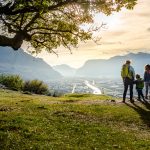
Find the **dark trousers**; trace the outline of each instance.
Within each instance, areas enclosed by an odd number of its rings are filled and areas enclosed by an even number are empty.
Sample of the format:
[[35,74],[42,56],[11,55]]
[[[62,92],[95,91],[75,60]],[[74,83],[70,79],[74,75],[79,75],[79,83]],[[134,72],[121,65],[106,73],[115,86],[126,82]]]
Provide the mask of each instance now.
[[141,96],[144,101],[144,97],[142,89],[137,89],[138,95],[138,99],[141,100]]
[[146,96],[145,94],[146,98],[148,96],[148,92],[150,87],[150,82],[145,82],[146,92]]
[[123,97],[123,101],[125,101],[127,92],[128,90],[128,86],[130,89],[130,101],[133,101],[133,80],[129,79],[130,78],[125,78],[123,82],[124,82],[124,88]]

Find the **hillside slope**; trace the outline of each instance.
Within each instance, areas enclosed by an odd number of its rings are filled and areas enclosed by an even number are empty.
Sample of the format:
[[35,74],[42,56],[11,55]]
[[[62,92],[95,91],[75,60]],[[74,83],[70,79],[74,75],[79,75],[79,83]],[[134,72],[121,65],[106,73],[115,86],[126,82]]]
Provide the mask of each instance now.
[[13,51],[11,48],[7,47],[0,47],[0,73],[18,74],[20,75],[26,79],[36,79],[34,78],[45,80],[57,79],[62,77],[62,75],[56,71],[49,65],[41,59],[40,58],[36,58],[28,54],[21,49],[20,49],[17,51]]
[[66,77],[73,77],[75,75],[76,69],[69,66],[65,64],[61,64],[63,65],[59,65],[53,66],[54,69],[61,74]]
[[116,56],[111,58],[107,60],[103,59],[92,60],[88,60],[82,67],[77,70],[76,75],[76,76],[89,77],[103,77],[116,78],[120,77],[120,71],[122,66],[125,62],[127,60],[132,60],[132,65],[134,68],[136,73],[143,75],[144,71],[144,66],[149,63],[150,63],[150,54],[148,53],[143,53],[141,52],[136,54],[134,53],[130,53],[126,55],[122,56]]
[[133,105],[129,103],[125,104],[119,103],[120,102],[115,103],[111,97],[94,95],[82,94],[66,95],[66,96],[57,98],[44,96],[32,95],[27,95],[16,92],[5,90],[0,89],[0,149],[5,150],[12,149],[10,150],[15,150],[19,149],[23,150],[28,149],[51,149],[55,150],[80,149],[84,150],[99,149],[106,150],[110,149],[137,150],[146,150],[150,149],[150,109],[149,104],[145,105],[145,104],[136,103]]

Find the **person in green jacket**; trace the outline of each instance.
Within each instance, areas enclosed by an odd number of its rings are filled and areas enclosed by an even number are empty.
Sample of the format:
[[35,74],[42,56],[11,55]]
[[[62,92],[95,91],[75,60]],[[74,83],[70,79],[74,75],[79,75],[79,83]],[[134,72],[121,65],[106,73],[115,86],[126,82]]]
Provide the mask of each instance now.
[[131,65],[131,61],[129,60],[127,60],[125,64],[123,64],[121,71],[121,75],[123,80],[124,86],[123,99],[123,103],[125,103],[126,95],[128,90],[128,86],[130,89],[130,102],[132,103],[134,102],[133,97],[133,82],[135,77],[135,73],[134,69]]
[[141,101],[141,98],[145,101],[144,95],[143,95],[144,81],[140,76],[139,74],[136,74],[136,80],[133,82],[136,84],[136,88],[138,95],[138,100]]

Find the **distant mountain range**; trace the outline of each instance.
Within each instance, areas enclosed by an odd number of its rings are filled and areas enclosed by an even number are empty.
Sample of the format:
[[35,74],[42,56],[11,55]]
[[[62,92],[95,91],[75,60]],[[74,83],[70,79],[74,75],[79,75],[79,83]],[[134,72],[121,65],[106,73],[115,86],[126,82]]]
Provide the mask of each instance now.
[[53,66],[53,68],[64,76],[67,77],[71,77],[75,76],[76,70],[76,69],[69,66],[65,64],[61,64],[63,65],[59,65]]
[[123,65],[126,60],[130,60],[132,61],[132,65],[134,68],[136,73],[143,75],[144,71],[144,67],[146,64],[150,64],[150,54],[148,53],[143,53],[141,52],[136,54],[134,53],[130,53],[126,55],[122,56],[116,56],[111,58],[107,60],[101,59],[93,60],[89,60],[80,68],[76,71],[76,76],[85,77],[107,77],[116,78],[120,77],[120,73],[122,65]]
[[63,65],[54,66],[54,69],[59,72],[64,76],[69,77],[67,76],[74,77],[99,77],[106,78],[104,77],[111,78],[116,78],[120,77],[120,73],[122,65],[124,64],[126,60],[130,60],[132,61],[132,65],[134,68],[136,73],[140,74],[143,76],[144,71],[144,67],[146,64],[150,64],[150,54],[148,53],[144,53],[140,52],[138,53],[130,53],[126,55],[122,56],[116,56],[111,58],[107,60],[103,59],[95,59],[86,61],[84,65],[81,68],[77,69],[71,68],[70,66],[66,65],[63,64]]
[[136,54],[134,53],[130,53],[126,55],[122,56],[116,56],[111,58],[107,60],[103,59],[95,59],[86,61],[84,65],[78,69],[73,68],[65,64],[61,65],[54,66],[52,67],[40,58],[36,58],[28,54],[21,49],[17,51],[13,51],[11,48],[7,47],[0,47],[0,73],[18,74],[22,76],[23,78],[28,79],[35,79],[35,78],[47,81],[55,79],[59,79],[63,77],[95,77],[93,78],[98,77],[116,78],[120,77],[121,66],[122,66],[127,59],[132,60],[132,65],[134,68],[136,73],[143,75],[144,71],[144,67],[146,64],[150,64],[150,54],[148,53],[141,53],[141,52]]
[[0,73],[17,74],[21,75],[23,78],[28,79],[40,79],[46,81],[54,79],[57,79],[62,77],[62,75],[56,71],[42,59],[40,58],[36,58],[28,54],[21,49],[20,49],[17,51],[15,51],[8,47],[0,47]]

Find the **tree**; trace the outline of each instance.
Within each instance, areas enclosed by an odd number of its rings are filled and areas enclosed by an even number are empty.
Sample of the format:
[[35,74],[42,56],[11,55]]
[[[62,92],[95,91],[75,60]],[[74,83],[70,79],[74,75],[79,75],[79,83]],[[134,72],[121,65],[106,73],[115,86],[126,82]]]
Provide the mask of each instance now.
[[88,24],[93,22],[93,17],[94,13],[101,12],[108,15],[115,11],[120,11],[122,7],[126,7],[128,9],[132,9],[136,3],[137,0],[0,0],[0,24],[1,28],[0,35],[0,46],[11,46],[14,50],[18,50],[22,46],[23,41],[27,41],[31,43],[37,53],[41,52],[44,48],[50,52],[52,52],[52,49],[60,46],[61,45],[70,49],[70,46],[76,46],[80,40],[81,41],[87,40],[92,38],[92,32],[89,30],[85,30],[80,26],[84,23]]

